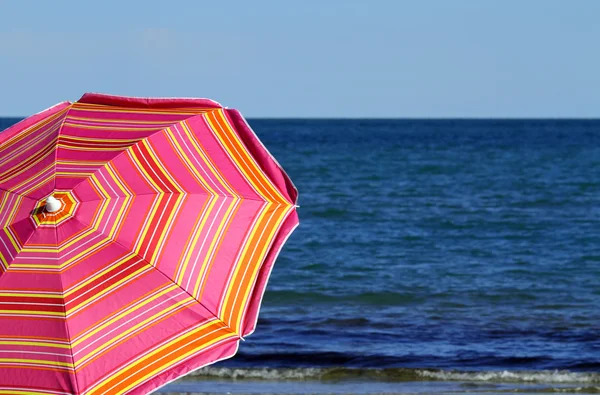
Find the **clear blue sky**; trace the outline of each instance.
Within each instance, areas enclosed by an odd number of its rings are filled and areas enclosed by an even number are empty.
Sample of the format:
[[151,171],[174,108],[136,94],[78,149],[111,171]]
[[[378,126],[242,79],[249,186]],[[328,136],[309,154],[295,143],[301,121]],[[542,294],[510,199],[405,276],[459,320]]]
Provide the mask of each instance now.
[[31,114],[62,100],[75,100],[87,91],[140,96],[187,96],[212,98],[251,117],[596,117],[600,116],[600,1],[532,0],[411,0],[354,0],[147,1],[48,1],[0,0],[0,116]]

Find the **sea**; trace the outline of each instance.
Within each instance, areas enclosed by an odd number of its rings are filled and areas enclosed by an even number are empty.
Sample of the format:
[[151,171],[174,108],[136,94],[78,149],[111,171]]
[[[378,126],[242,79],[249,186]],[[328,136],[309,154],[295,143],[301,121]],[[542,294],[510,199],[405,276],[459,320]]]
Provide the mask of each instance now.
[[[265,295],[256,332],[242,342],[237,356],[200,370],[161,389],[160,393],[269,394],[480,394],[600,393],[600,120],[485,120],[249,119],[251,127],[292,178],[299,191],[299,225],[278,257]],[[0,130],[18,120],[0,119]]]

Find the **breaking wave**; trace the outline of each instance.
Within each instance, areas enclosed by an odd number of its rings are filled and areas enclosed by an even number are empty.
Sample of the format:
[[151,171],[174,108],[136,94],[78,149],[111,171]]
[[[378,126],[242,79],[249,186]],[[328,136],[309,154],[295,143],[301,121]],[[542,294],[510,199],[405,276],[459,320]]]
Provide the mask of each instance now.
[[472,371],[425,369],[391,368],[382,369],[348,368],[339,367],[327,368],[234,368],[208,367],[193,373],[187,377],[198,379],[260,380],[270,380],[275,381],[292,380],[341,381],[347,380],[403,382],[404,381],[453,381],[476,382],[513,383],[552,383],[600,385],[600,373],[586,372],[575,372],[563,370],[517,371]]

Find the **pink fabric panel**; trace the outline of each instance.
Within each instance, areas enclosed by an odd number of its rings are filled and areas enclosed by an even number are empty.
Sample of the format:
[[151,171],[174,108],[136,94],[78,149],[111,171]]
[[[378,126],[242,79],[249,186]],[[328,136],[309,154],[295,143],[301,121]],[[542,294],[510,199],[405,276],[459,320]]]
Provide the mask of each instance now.
[[89,201],[96,201],[104,199],[98,190],[93,185],[89,177],[81,180],[77,180],[77,182],[72,190],[73,194],[74,194],[78,201],[82,202]]
[[[56,232],[56,228],[52,227],[39,227],[31,235],[25,244],[25,246],[31,247],[35,247],[39,245],[55,246],[57,242]],[[26,223],[24,221],[19,223],[20,224]],[[31,221],[27,224],[31,226]]]

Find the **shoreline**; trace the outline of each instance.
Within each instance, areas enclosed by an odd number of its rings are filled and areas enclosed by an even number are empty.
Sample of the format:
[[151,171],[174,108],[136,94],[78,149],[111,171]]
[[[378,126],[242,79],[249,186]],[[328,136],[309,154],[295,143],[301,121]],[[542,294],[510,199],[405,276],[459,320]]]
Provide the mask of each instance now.
[[171,395],[180,394],[193,395],[200,394],[265,395],[334,394],[338,395],[353,394],[359,395],[390,394],[542,394],[559,393],[596,394],[600,393],[600,374],[592,372],[546,371],[471,371],[394,368],[381,369],[337,368],[223,368],[209,367],[195,372],[161,389],[157,393]]

